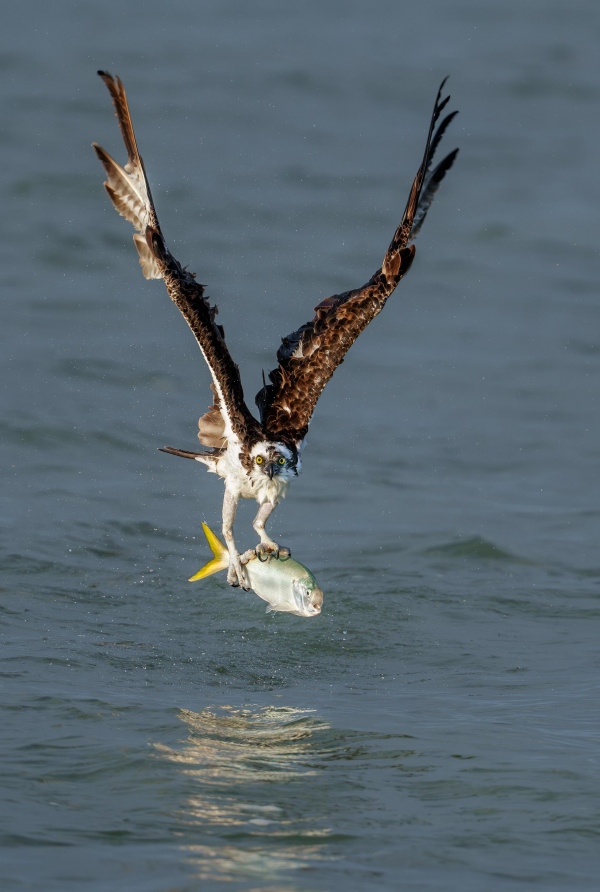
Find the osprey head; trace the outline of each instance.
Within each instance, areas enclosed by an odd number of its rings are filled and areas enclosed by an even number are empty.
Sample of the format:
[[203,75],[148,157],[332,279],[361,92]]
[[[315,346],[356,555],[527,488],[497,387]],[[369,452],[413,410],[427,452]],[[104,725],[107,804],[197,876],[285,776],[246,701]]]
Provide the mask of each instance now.
[[250,451],[248,465],[250,478],[260,483],[268,479],[286,485],[292,478],[298,475],[300,468],[300,459],[298,450],[283,443],[264,440],[255,444]]

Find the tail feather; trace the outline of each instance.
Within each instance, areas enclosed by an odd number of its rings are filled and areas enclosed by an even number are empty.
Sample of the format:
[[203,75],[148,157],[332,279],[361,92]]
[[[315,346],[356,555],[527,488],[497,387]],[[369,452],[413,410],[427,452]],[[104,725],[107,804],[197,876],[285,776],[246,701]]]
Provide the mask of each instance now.
[[190,582],[200,580],[223,570],[228,569],[229,565],[229,554],[226,547],[218,538],[214,532],[210,529],[206,523],[202,522],[202,526],[209,545],[213,553],[214,557],[208,562],[195,574],[189,580]]
[[205,460],[216,461],[224,450],[216,448],[211,451],[203,452],[197,452],[179,449],[172,447],[159,447],[159,451],[194,460],[198,460],[207,463]]
[[159,451],[169,454],[171,454],[190,459],[195,459],[202,455],[202,453],[174,448],[175,447],[159,447]]

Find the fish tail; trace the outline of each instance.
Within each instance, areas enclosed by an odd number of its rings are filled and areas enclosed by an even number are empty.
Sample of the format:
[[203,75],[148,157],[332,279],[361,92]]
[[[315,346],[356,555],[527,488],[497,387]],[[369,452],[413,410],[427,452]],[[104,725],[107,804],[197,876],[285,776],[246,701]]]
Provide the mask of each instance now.
[[213,553],[214,557],[208,562],[195,574],[189,580],[190,582],[200,580],[229,567],[229,554],[226,547],[209,527],[206,523],[202,522],[202,526],[209,545]]

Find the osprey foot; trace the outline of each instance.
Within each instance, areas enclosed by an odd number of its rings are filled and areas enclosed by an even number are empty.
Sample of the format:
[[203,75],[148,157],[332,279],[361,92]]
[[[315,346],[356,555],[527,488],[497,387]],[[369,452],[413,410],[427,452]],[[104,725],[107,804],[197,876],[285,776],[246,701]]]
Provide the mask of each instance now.
[[249,549],[240,556],[240,563],[244,566],[249,562],[256,559],[256,549]]
[[256,557],[263,562],[267,560],[270,555],[276,558],[274,559],[286,560],[291,557],[291,552],[289,548],[281,546],[274,542],[262,542],[256,547],[255,551]]
[[[249,591],[251,588],[247,574],[244,569],[240,555],[236,552],[235,554],[230,554],[230,563],[227,575],[227,581],[231,586],[236,587],[241,586],[245,591]],[[247,560],[243,562],[247,564]],[[247,552],[244,556],[246,557]]]

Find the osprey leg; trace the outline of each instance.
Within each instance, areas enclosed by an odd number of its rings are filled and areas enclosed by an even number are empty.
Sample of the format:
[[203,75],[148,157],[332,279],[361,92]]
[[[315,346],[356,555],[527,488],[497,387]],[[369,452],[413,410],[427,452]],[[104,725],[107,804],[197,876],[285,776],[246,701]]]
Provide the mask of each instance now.
[[250,583],[241,561],[235,543],[233,535],[233,528],[239,499],[239,495],[226,488],[223,503],[223,522],[222,531],[227,547],[229,553],[230,561],[227,577],[227,581],[230,585],[237,586],[241,585],[246,590],[250,590]]
[[264,502],[259,508],[259,510],[253,522],[253,528],[258,534],[261,541],[255,550],[258,557],[263,554],[267,553],[272,554],[277,558],[280,554],[286,557],[291,557],[290,549],[280,546],[269,537],[265,530],[266,522],[275,508],[275,504],[268,502]]

